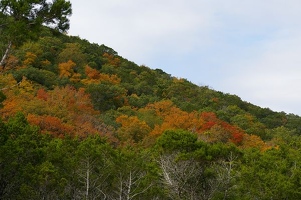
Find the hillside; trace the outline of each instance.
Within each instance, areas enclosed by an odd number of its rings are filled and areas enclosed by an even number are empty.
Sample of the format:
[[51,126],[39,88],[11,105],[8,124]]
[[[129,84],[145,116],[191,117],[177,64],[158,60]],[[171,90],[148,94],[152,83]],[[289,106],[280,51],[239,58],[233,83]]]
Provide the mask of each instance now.
[[[26,101],[42,99],[38,94],[43,93],[56,96],[68,88],[76,93],[82,90],[90,102],[95,112],[99,112],[104,123],[118,130],[119,126],[115,122],[116,117],[121,115],[136,116],[146,121],[148,125],[155,126],[154,122],[148,122],[147,117],[142,117],[140,111],[148,108],[150,104],[164,104],[168,107],[178,109],[186,114],[212,113],[219,119],[225,122],[238,127],[247,133],[261,136],[265,141],[268,130],[279,127],[284,127],[295,130],[297,134],[301,133],[300,127],[301,119],[298,115],[275,112],[267,108],[262,108],[242,100],[237,96],[213,90],[206,86],[198,86],[184,79],[174,77],[159,69],[152,70],[146,66],[140,66],[120,56],[112,49],[104,45],[92,44],[79,38],[60,34],[54,36],[50,30],[45,29],[41,37],[38,41],[27,42],[19,48],[14,50],[1,74],[1,83],[2,100],[6,96],[1,113],[4,118],[12,116],[20,110],[27,115],[32,114],[39,116],[48,115],[62,119],[54,113],[38,113],[26,107]],[[15,101],[25,101],[14,107],[8,106]],[[154,115],[150,118],[158,117]]]
[[69,36],[44,28],[38,40],[31,40],[18,47],[14,47],[7,63],[2,67],[0,75],[0,130],[1,134],[0,185],[0,199],[19,199],[25,196],[29,199],[116,199],[223,199],[265,199],[300,199],[301,154],[300,150],[301,118],[297,115],[273,111],[268,108],[263,108],[241,100],[238,96],[211,89],[207,86],[198,86],[185,79],[174,77],[161,70],[138,65],[124,58],[111,48],[104,45],[92,44],[78,37]]

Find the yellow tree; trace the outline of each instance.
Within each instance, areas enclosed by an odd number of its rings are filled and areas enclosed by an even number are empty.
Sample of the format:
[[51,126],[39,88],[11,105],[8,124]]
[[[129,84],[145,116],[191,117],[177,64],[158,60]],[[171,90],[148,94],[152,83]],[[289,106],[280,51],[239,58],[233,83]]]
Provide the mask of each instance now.
[[70,78],[71,81],[76,82],[80,81],[81,74],[80,76],[80,74],[75,72],[76,63],[71,60],[67,61],[69,62],[60,63],[59,66],[60,77],[62,78],[63,77]]
[[242,142],[241,148],[245,148],[243,149],[250,148],[257,148],[261,150],[262,151],[268,150],[268,149],[272,148],[272,145],[270,145],[263,141],[259,136],[255,135],[252,135],[246,134],[245,133],[244,138]]
[[117,132],[119,138],[121,142],[121,144],[131,144],[133,145],[143,141],[144,138],[150,133],[151,129],[147,124],[145,121],[142,121],[137,118],[139,117],[133,116],[122,115],[116,119],[116,122],[120,123],[121,125]]
[[6,99],[3,103],[3,107],[0,111],[1,114],[3,118],[7,118],[16,114],[17,112],[22,111],[22,107],[33,99],[34,95],[34,88],[33,84],[24,77],[23,78],[18,84],[12,76],[13,75],[6,75],[1,77],[4,79],[0,79],[0,85],[4,84],[2,89],[1,87],[1,91],[6,95]]
[[25,59],[23,62],[23,65],[28,66],[33,64],[37,59],[37,55],[31,52],[26,52]]
[[75,66],[76,68],[76,64],[71,60],[68,61],[63,63],[60,63],[59,65],[60,77],[66,77],[68,78],[72,76],[75,72],[74,71]]

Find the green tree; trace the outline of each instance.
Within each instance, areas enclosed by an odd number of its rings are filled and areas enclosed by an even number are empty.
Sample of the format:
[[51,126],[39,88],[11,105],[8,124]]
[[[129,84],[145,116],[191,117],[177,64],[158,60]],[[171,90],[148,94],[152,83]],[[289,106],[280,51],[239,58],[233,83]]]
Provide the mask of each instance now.
[[29,125],[24,115],[19,112],[14,118],[10,118],[8,122],[4,124],[0,122],[0,132],[1,130],[0,139],[1,143],[0,144],[0,199],[17,199],[22,196],[25,198],[22,194],[22,190],[33,191],[31,187],[32,181],[34,178],[34,168],[39,165],[43,157],[41,150],[43,143],[42,137],[39,133],[37,128]]
[[112,109],[116,109],[123,106],[125,101],[126,89],[123,88],[117,85],[105,84],[92,84],[88,86],[86,91],[91,95],[91,98],[94,105],[94,108],[100,111],[106,111]]
[[113,165],[112,161],[112,157],[114,157],[114,151],[108,143],[101,137],[96,135],[97,136],[90,136],[83,140],[79,140],[78,147],[77,145],[75,151],[73,154],[74,162],[70,170],[69,179],[69,185],[68,189],[72,199],[105,199],[108,195],[112,181],[112,169]]
[[162,196],[162,190],[161,185],[158,180],[159,178],[158,169],[154,163],[151,158],[151,154],[148,150],[140,149],[122,148],[124,149],[118,149],[118,153],[114,160],[114,165],[113,184],[111,187],[111,193],[108,193],[108,199],[124,199],[128,200],[141,199],[164,199]]
[[4,66],[7,58],[13,45],[19,46],[25,41],[37,37],[43,25],[45,25],[53,29],[63,32],[69,29],[69,21],[68,17],[72,14],[71,4],[69,1],[61,0],[54,0],[51,2],[44,0],[2,0],[0,3],[0,38],[3,47],[5,44],[5,49],[0,62],[0,66]]
[[301,195],[300,188],[300,158],[299,143],[299,147],[295,149],[286,145],[282,146],[278,149],[271,149],[261,153],[259,150],[252,149],[244,151],[244,155],[241,161],[242,163],[240,171],[240,177],[237,186],[237,194],[241,196],[241,199],[300,199]]
[[82,53],[82,47],[77,43],[67,43],[66,42],[65,47],[60,53],[58,56],[58,59],[59,63],[67,62],[70,60],[71,60],[75,63],[77,67],[81,67],[83,69],[85,64],[87,64],[86,57],[86,55]]
[[167,192],[167,195],[172,199],[199,199],[203,200],[208,199],[234,199],[233,187],[236,174],[235,170],[236,160],[238,158],[239,152],[236,147],[219,143],[215,144],[209,144],[198,140],[196,134],[181,130],[170,130],[165,132],[157,139],[156,148],[158,152],[157,161],[161,171],[163,185]]

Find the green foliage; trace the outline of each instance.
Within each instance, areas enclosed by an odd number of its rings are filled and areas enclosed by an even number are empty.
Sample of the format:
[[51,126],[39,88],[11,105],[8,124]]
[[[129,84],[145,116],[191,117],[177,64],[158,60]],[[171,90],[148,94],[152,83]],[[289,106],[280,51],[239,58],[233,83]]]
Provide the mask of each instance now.
[[[300,182],[296,182],[292,177],[299,173],[299,168],[295,168],[300,163],[299,157],[295,157],[292,163],[289,158],[291,153],[283,149],[278,150],[273,149],[263,153],[256,151],[246,151],[244,155],[241,171],[241,176],[240,180],[239,189],[242,193],[246,194],[245,199],[271,199],[269,198],[278,199],[299,199],[301,194],[299,190],[300,186]],[[251,182],[254,184],[249,184]]]
[[78,68],[79,69],[83,68],[85,64],[87,64],[85,53],[84,55],[81,49],[81,46],[77,43],[66,43],[65,45],[66,47],[62,50],[58,56],[58,62],[60,63],[67,62],[70,60],[71,60],[76,63],[76,65]]
[[15,117],[11,118],[4,126],[4,128],[2,123],[2,130],[0,135],[1,139],[0,156],[0,170],[1,176],[0,180],[1,184],[0,193],[1,199],[17,199],[20,194],[20,191],[23,186],[27,184],[28,181],[32,180],[33,176],[28,177],[33,166],[39,163],[39,162],[43,157],[43,155],[39,148],[42,136],[38,134],[38,129],[29,125],[25,117],[22,113],[18,113]]
[[[85,40],[51,31],[45,27],[41,27],[40,16],[54,17],[55,26],[62,31],[69,26],[67,18],[71,12],[69,1],[57,0],[53,3],[43,2],[51,7],[37,14],[38,26],[29,26],[29,12],[34,4],[38,10],[42,8],[41,1],[0,1],[0,7],[4,11],[0,13],[0,47],[4,53],[10,40],[14,45],[6,64],[11,67],[4,70],[0,75],[1,87],[6,89],[0,91],[0,114],[3,119],[0,124],[0,199],[177,199],[300,199],[301,154],[300,149],[301,118],[297,115],[275,112],[267,108],[262,108],[241,100],[238,96],[216,91],[206,86],[198,86],[184,79],[175,78],[159,69],[153,70],[146,66],[140,66],[119,56],[116,51],[104,45],[92,44]],[[58,138],[28,123],[26,119],[40,127],[46,126],[45,121],[38,119],[46,117],[64,125],[66,134],[62,134]],[[76,64],[70,76],[60,77],[59,65],[70,60]],[[87,80],[85,65],[89,65],[100,78],[96,81]],[[31,83],[31,90],[22,90],[23,76]],[[240,136],[241,142],[235,146],[232,141],[235,134]],[[22,14],[9,15],[7,11],[10,7]],[[100,77],[99,73],[114,77],[119,81],[108,81],[107,76]],[[85,134],[73,135],[66,133],[74,129]],[[53,122],[50,130],[59,131]],[[96,111],[86,104],[92,101]],[[67,97],[73,91],[77,91],[71,99]],[[56,18],[62,10],[64,12],[62,18]],[[48,88],[43,92],[35,94],[41,88]],[[65,86],[71,90],[62,90],[61,86]],[[26,116],[18,111],[26,111]],[[71,128],[71,118],[75,122]]]
[[2,91],[0,91],[0,108],[3,107],[2,103],[6,98],[5,93],[4,95]]
[[1,9],[0,18],[0,40],[7,44],[1,44],[2,50],[4,52],[1,59],[0,64],[1,67],[5,67],[7,61],[11,52],[12,45],[19,46],[23,43],[28,40],[37,39],[40,33],[43,29],[44,25],[61,32],[64,32],[69,29],[69,21],[68,17],[72,14],[71,4],[69,1],[61,0],[55,0],[50,2],[43,0],[26,1],[10,0],[2,0],[0,3],[0,11]]
[[24,76],[28,79],[44,86],[50,89],[52,89],[58,84],[57,75],[52,72],[47,70],[43,70],[31,67],[30,67],[16,71],[13,72],[15,78],[18,82],[22,80],[23,76]]
[[157,145],[166,151],[172,151],[189,152],[194,150],[197,146],[197,136],[187,131],[181,130],[166,130],[158,140],[157,143]]
[[96,109],[100,111],[106,111],[112,109],[116,109],[123,106],[125,101],[125,97],[126,91],[125,89],[117,85],[103,84],[92,84],[87,87],[87,91],[91,96],[91,98],[95,108]]
[[8,0],[4,0],[0,2],[1,18],[6,20],[1,25],[4,35],[7,35],[8,41],[12,41],[15,43],[19,43],[26,40],[28,37],[31,38],[36,37],[42,25],[42,24],[46,24],[54,28],[63,32],[69,28],[69,21],[68,16],[72,15],[71,3],[67,1],[63,0],[56,0],[51,3],[44,1],[24,1]]
[[164,178],[163,187],[168,191],[166,195],[173,199],[218,199],[222,198],[226,199],[230,198],[235,199],[236,195],[234,190],[231,188],[236,184],[233,180],[237,175],[235,163],[240,154],[239,150],[235,147],[219,143],[215,144],[209,144],[198,140],[194,134],[180,130],[175,130],[173,131],[165,131],[163,135],[159,137],[156,146],[159,150],[159,155],[157,155],[158,162]]

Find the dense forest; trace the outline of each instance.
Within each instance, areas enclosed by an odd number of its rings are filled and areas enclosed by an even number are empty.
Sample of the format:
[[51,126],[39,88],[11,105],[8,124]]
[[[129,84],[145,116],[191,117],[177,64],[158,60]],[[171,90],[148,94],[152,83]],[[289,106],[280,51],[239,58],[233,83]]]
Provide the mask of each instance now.
[[[13,28],[6,32],[6,23],[15,20],[23,22],[4,12],[5,3],[14,1],[1,1],[2,10],[0,22],[0,44],[2,57],[0,75],[0,199],[87,199],[125,199],[129,200],[164,199],[171,200],[248,199],[301,199],[301,118],[297,115],[273,111],[242,100],[238,96],[214,90],[207,86],[196,85],[185,79],[174,77],[161,70],[138,65],[124,58],[111,48],[104,45],[93,44],[86,40],[65,34],[63,30],[68,28],[66,18],[58,18],[63,22],[58,29],[44,26],[38,28],[38,34],[8,34],[13,30],[25,27],[14,23]],[[66,11],[70,5],[61,4]],[[57,18],[57,13],[51,10],[52,15]]]

